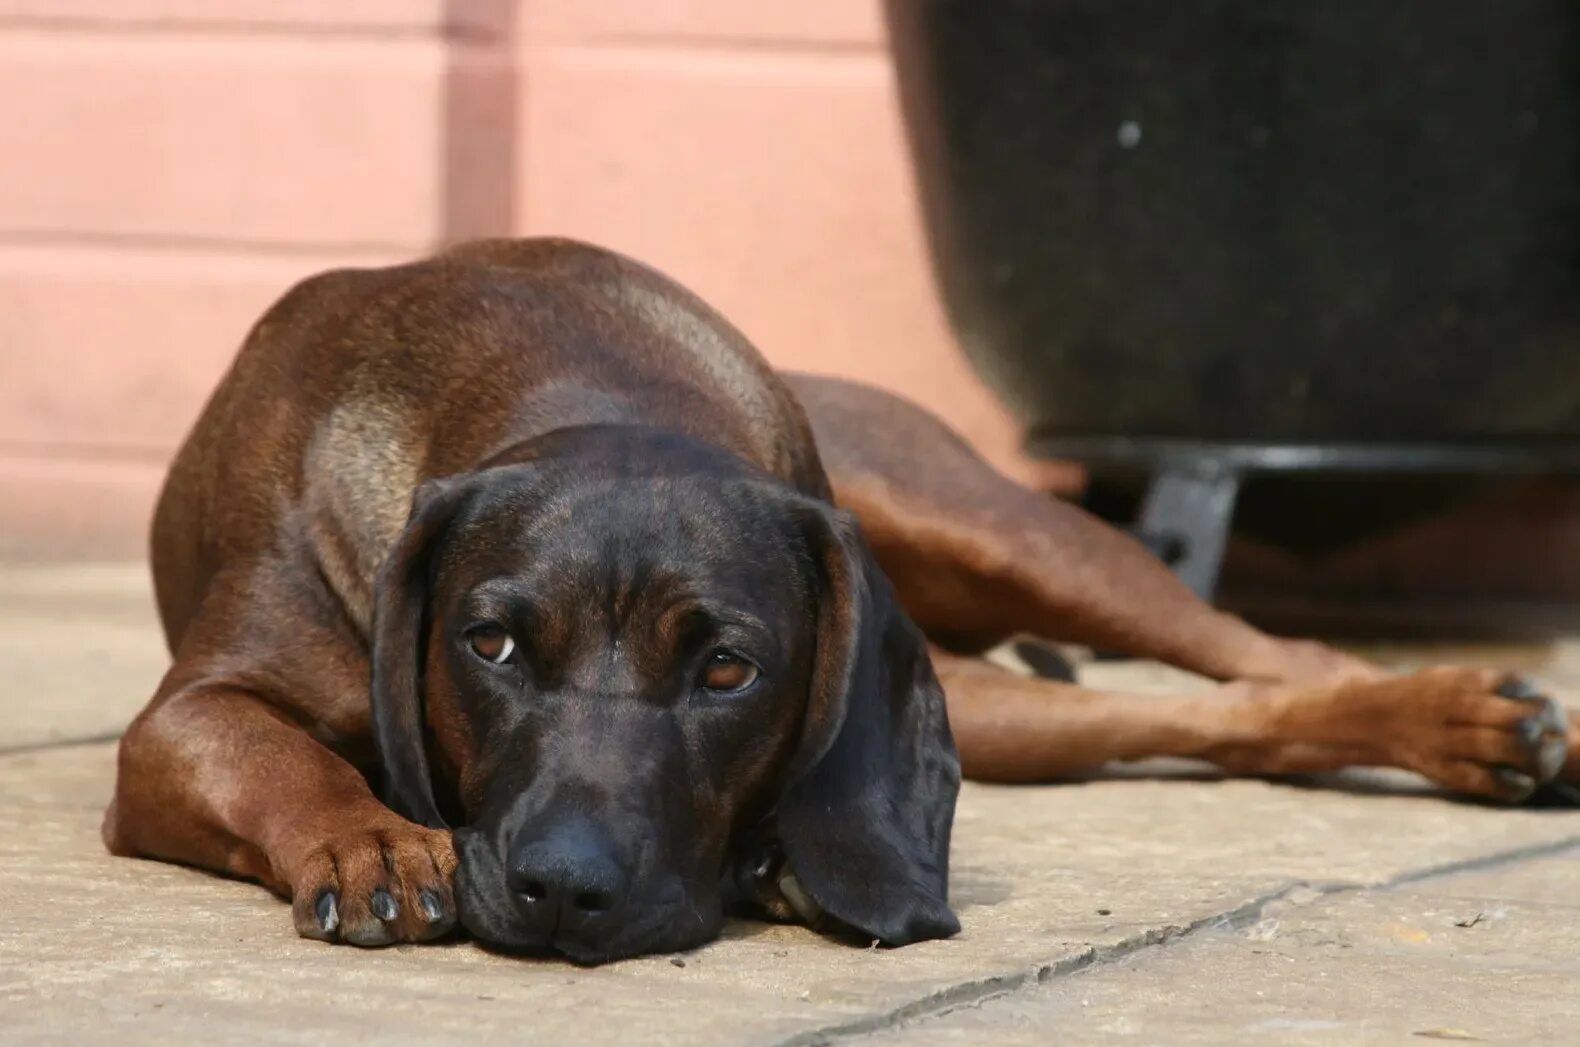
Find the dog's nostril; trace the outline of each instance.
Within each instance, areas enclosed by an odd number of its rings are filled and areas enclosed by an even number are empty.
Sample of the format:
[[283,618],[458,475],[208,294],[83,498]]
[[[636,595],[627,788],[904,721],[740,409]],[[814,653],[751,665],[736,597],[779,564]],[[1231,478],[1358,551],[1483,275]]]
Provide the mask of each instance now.
[[541,828],[517,829],[517,838],[506,860],[506,884],[511,900],[529,922],[549,930],[563,919],[587,920],[612,912],[621,906],[629,882],[614,846],[601,829],[578,819]]
[[612,904],[611,896],[607,892],[595,891],[585,891],[577,894],[573,900],[578,909],[589,912],[601,912],[610,908]]

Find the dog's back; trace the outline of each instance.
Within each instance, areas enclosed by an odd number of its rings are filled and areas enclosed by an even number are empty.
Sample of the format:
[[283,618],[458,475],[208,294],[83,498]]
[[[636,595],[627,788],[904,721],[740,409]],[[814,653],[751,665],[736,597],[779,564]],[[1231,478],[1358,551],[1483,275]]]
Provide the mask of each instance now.
[[411,492],[423,479],[457,472],[554,428],[600,423],[653,425],[719,445],[811,494],[827,494],[806,420],[792,396],[743,336],[700,300],[664,276],[619,255],[571,241],[545,239],[468,243],[430,260],[383,269],[331,271],[299,283],[260,319],[177,456],[155,514],[151,552],[160,612],[173,651],[218,570],[263,556],[311,556],[357,626],[366,631],[373,575],[408,514]]

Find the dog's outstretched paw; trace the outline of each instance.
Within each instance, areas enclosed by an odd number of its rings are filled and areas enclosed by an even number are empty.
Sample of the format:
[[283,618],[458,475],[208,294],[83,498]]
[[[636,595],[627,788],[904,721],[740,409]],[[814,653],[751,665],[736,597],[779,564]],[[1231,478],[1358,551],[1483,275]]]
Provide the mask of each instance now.
[[1570,724],[1564,709],[1526,678],[1488,669],[1447,667],[1426,669],[1403,676],[1343,685],[1338,691],[1342,716],[1358,730],[1355,741],[1374,748],[1382,763],[1416,771],[1443,788],[1468,796],[1507,803],[1524,803],[1561,776],[1570,753]]
[[1568,719],[1564,709],[1528,678],[1485,670],[1437,669],[1416,675],[1434,696],[1444,723],[1441,735],[1444,750],[1428,758],[1422,770],[1443,785],[1468,794],[1509,803],[1525,803],[1550,786],[1564,768],[1569,755]]

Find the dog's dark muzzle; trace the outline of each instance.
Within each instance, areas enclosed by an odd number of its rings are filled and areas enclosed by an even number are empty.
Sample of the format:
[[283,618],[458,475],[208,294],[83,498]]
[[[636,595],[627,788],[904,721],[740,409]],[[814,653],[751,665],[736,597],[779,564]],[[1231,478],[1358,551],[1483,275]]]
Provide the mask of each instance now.
[[485,831],[464,829],[455,833],[458,853],[457,898],[462,923],[478,939],[511,950],[541,954],[558,953],[580,963],[597,963],[641,953],[687,948],[713,936],[721,920],[717,900],[688,898],[681,876],[637,872],[650,861],[625,859],[608,835],[586,819],[576,818],[539,830],[521,830],[496,841]]

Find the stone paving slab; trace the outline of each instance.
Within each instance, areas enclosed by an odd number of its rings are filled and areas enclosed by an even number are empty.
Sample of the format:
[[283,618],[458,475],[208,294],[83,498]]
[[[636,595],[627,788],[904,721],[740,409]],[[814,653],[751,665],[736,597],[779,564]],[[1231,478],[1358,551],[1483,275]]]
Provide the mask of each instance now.
[[0,985],[0,1027],[8,1038],[71,1043],[110,1037],[129,1044],[215,1037],[286,1043],[347,1039],[439,1043],[526,1036],[541,1044],[815,1042],[892,1024],[896,1014],[922,1014],[1026,984],[1244,912],[1298,884],[1373,884],[1491,855],[1580,841],[1580,814],[1497,810],[1418,796],[1360,796],[1249,782],[1110,781],[1046,788],[967,787],[957,829],[955,896],[966,930],[956,940],[876,951],[827,941],[801,929],[736,922],[723,941],[682,957],[650,957],[586,971],[561,962],[496,956],[468,943],[366,952],[296,939],[284,904],[254,886],[162,864],[109,858],[100,847],[96,827],[111,784],[113,745],[99,744],[0,757]]
[[62,741],[115,736],[148,700],[167,667],[169,659],[158,630],[147,567],[141,564],[8,566],[0,569],[0,752]]
[[1572,1044],[1580,1034],[1580,849],[1414,882],[1390,889],[1329,894],[1303,892],[1270,904],[1240,926],[1207,929],[1171,945],[896,1028],[868,1040],[876,1047],[900,1042],[938,1047],[973,1044],[1024,1045],[1204,1044],[1264,1041],[1292,1045],[1366,1045],[1444,1041],[1513,1044]]

